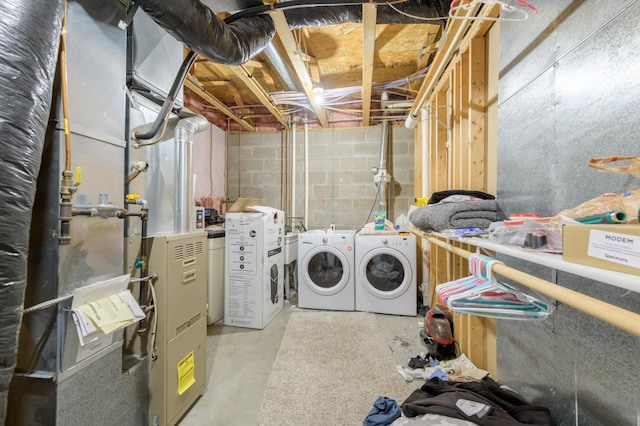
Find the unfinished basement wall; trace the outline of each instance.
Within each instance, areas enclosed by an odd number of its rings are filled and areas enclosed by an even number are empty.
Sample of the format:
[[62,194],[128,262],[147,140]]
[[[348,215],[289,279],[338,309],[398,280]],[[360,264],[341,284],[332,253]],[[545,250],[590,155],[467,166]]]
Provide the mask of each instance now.
[[[540,13],[522,23],[506,22],[501,23],[501,50],[498,117],[499,122],[497,186],[499,203],[506,214],[528,212],[551,215],[607,192],[619,193],[638,188],[640,181],[626,175],[599,172],[586,166],[590,158],[618,155],[640,155],[637,132],[640,115],[640,60],[640,34],[637,30],[640,17],[640,1],[594,2],[560,0],[537,5]],[[497,321],[497,363],[499,379],[538,404],[549,406],[559,425],[637,425],[640,418],[640,360],[638,356],[639,338],[560,303],[552,318],[544,322]],[[616,287],[499,255],[507,264],[560,285],[634,312],[640,312],[640,294]]]
[[[372,169],[379,165],[382,131],[380,127],[345,129],[310,130],[308,134],[308,210],[305,222],[305,141],[304,128],[300,125],[295,131],[295,193],[291,196],[295,201],[295,208],[290,211],[284,204],[281,187],[287,181],[283,176],[283,145],[287,144],[280,133],[246,134],[230,134],[228,140],[228,196],[231,202],[240,197],[262,199],[263,204],[287,210],[287,216],[300,217],[307,229],[322,229],[334,224],[337,229],[358,229],[373,219],[369,211],[378,209]],[[413,188],[413,158],[414,152],[413,131],[402,127],[394,127],[389,148],[389,158],[387,168],[393,178],[388,187],[389,196],[387,216],[392,222],[401,214],[407,214],[409,205],[414,203]],[[291,156],[293,149],[292,142],[288,142],[288,151]],[[293,173],[293,162],[288,163],[289,172]]]

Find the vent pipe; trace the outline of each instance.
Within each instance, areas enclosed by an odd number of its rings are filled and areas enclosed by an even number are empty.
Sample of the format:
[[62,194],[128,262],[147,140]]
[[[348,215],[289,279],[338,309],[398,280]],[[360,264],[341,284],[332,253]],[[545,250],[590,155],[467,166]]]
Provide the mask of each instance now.
[[174,205],[174,232],[178,234],[190,232],[195,229],[194,200],[193,196],[194,192],[193,171],[193,138],[195,134],[206,130],[209,124],[207,120],[201,116],[193,116],[179,121],[175,129],[175,157],[176,165],[174,185],[175,190]]

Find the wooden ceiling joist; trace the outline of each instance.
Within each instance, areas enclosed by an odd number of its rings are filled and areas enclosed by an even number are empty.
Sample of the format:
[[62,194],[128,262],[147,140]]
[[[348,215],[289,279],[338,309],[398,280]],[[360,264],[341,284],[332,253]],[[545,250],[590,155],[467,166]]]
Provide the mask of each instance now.
[[268,109],[281,124],[285,128],[290,128],[289,124],[282,114],[275,105],[267,93],[264,89],[245,66],[235,66],[231,68],[241,81],[247,86],[260,102],[263,105]]
[[270,14],[275,24],[277,35],[285,49],[286,55],[293,67],[307,97],[323,128],[329,127],[324,107],[318,102],[313,91],[313,85],[311,77],[304,62],[299,54],[297,45],[282,10],[276,10]]
[[229,108],[223,103],[213,96],[204,90],[194,83],[189,79],[185,79],[184,86],[191,90],[200,97],[209,103],[216,108],[221,112],[241,125],[248,130],[252,132],[256,130],[253,125],[248,122],[240,117],[236,114]]

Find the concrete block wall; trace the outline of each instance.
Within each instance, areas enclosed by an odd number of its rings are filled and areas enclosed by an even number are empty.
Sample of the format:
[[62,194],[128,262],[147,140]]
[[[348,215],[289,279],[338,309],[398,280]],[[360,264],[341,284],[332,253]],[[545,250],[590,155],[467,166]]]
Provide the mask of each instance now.
[[[309,188],[305,192],[304,132],[299,128],[295,135],[296,152],[295,175],[295,208],[286,215],[302,218],[307,229],[322,229],[334,224],[337,229],[358,229],[373,219],[368,213],[379,208],[371,169],[379,165],[381,139],[381,127],[365,128],[313,130],[308,133],[309,166],[308,174]],[[282,204],[281,186],[285,184],[282,174],[282,135],[278,133],[261,134],[229,134],[228,193],[231,201],[238,197],[260,197],[265,205],[286,209]],[[407,214],[409,206],[413,203],[413,184],[414,138],[413,131],[402,127],[395,127],[392,134],[387,169],[393,178],[387,189],[389,197],[387,215],[392,222],[401,214]],[[308,211],[305,216],[305,193],[308,193]],[[294,164],[289,164],[290,171]]]
[[253,133],[251,134],[229,134],[228,139],[228,190],[227,194],[231,203],[239,198],[258,198],[262,200],[262,204],[282,209],[282,198],[281,187],[283,182],[282,165],[282,137],[280,133]]

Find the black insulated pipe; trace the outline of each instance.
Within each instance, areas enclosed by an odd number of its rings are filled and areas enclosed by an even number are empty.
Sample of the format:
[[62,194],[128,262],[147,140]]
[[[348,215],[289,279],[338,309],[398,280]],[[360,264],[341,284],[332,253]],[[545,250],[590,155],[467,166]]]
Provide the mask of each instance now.
[[[137,4],[158,24],[177,39],[204,58],[212,62],[230,65],[242,65],[265,48],[271,41],[275,33],[275,26],[268,13],[272,6],[259,6],[233,15],[224,20],[220,19],[205,5],[198,0],[137,0]],[[328,0],[305,1],[299,0],[276,3],[272,7],[284,10],[290,28],[294,28],[329,25],[347,22],[362,22],[362,4],[369,2],[365,0],[332,1]],[[377,22],[381,24],[388,23],[420,23],[445,24],[448,16],[449,2],[441,0],[411,0],[401,3],[394,3],[393,8],[380,1],[375,1],[378,5]],[[435,21],[419,20],[407,15],[429,18],[443,18]]]
[[176,39],[182,42],[192,50],[212,62],[230,65],[242,65],[266,47],[275,33],[275,25],[269,16],[259,16],[229,24],[224,22],[214,14],[212,10],[198,0],[137,0],[136,3],[158,24]]
[[[362,4],[369,1],[357,0],[297,0],[273,4],[274,10],[283,10],[290,28],[296,28],[328,25],[347,22],[362,22]],[[392,2],[380,0],[372,2],[377,5],[376,22],[380,24],[396,24],[427,23],[438,25],[444,25],[448,18],[450,1],[436,0],[410,0],[403,2]],[[230,23],[243,18],[247,18],[269,13],[272,5],[249,8],[228,17],[225,22]],[[313,6],[313,12],[309,11]]]
[[5,0],[0,3],[0,85],[0,141],[0,218],[0,322],[0,424],[4,424],[7,412],[8,390],[17,361],[18,337],[21,325],[26,284],[29,234],[36,188],[48,119],[52,101],[52,91],[59,46],[63,6],[62,0]]

